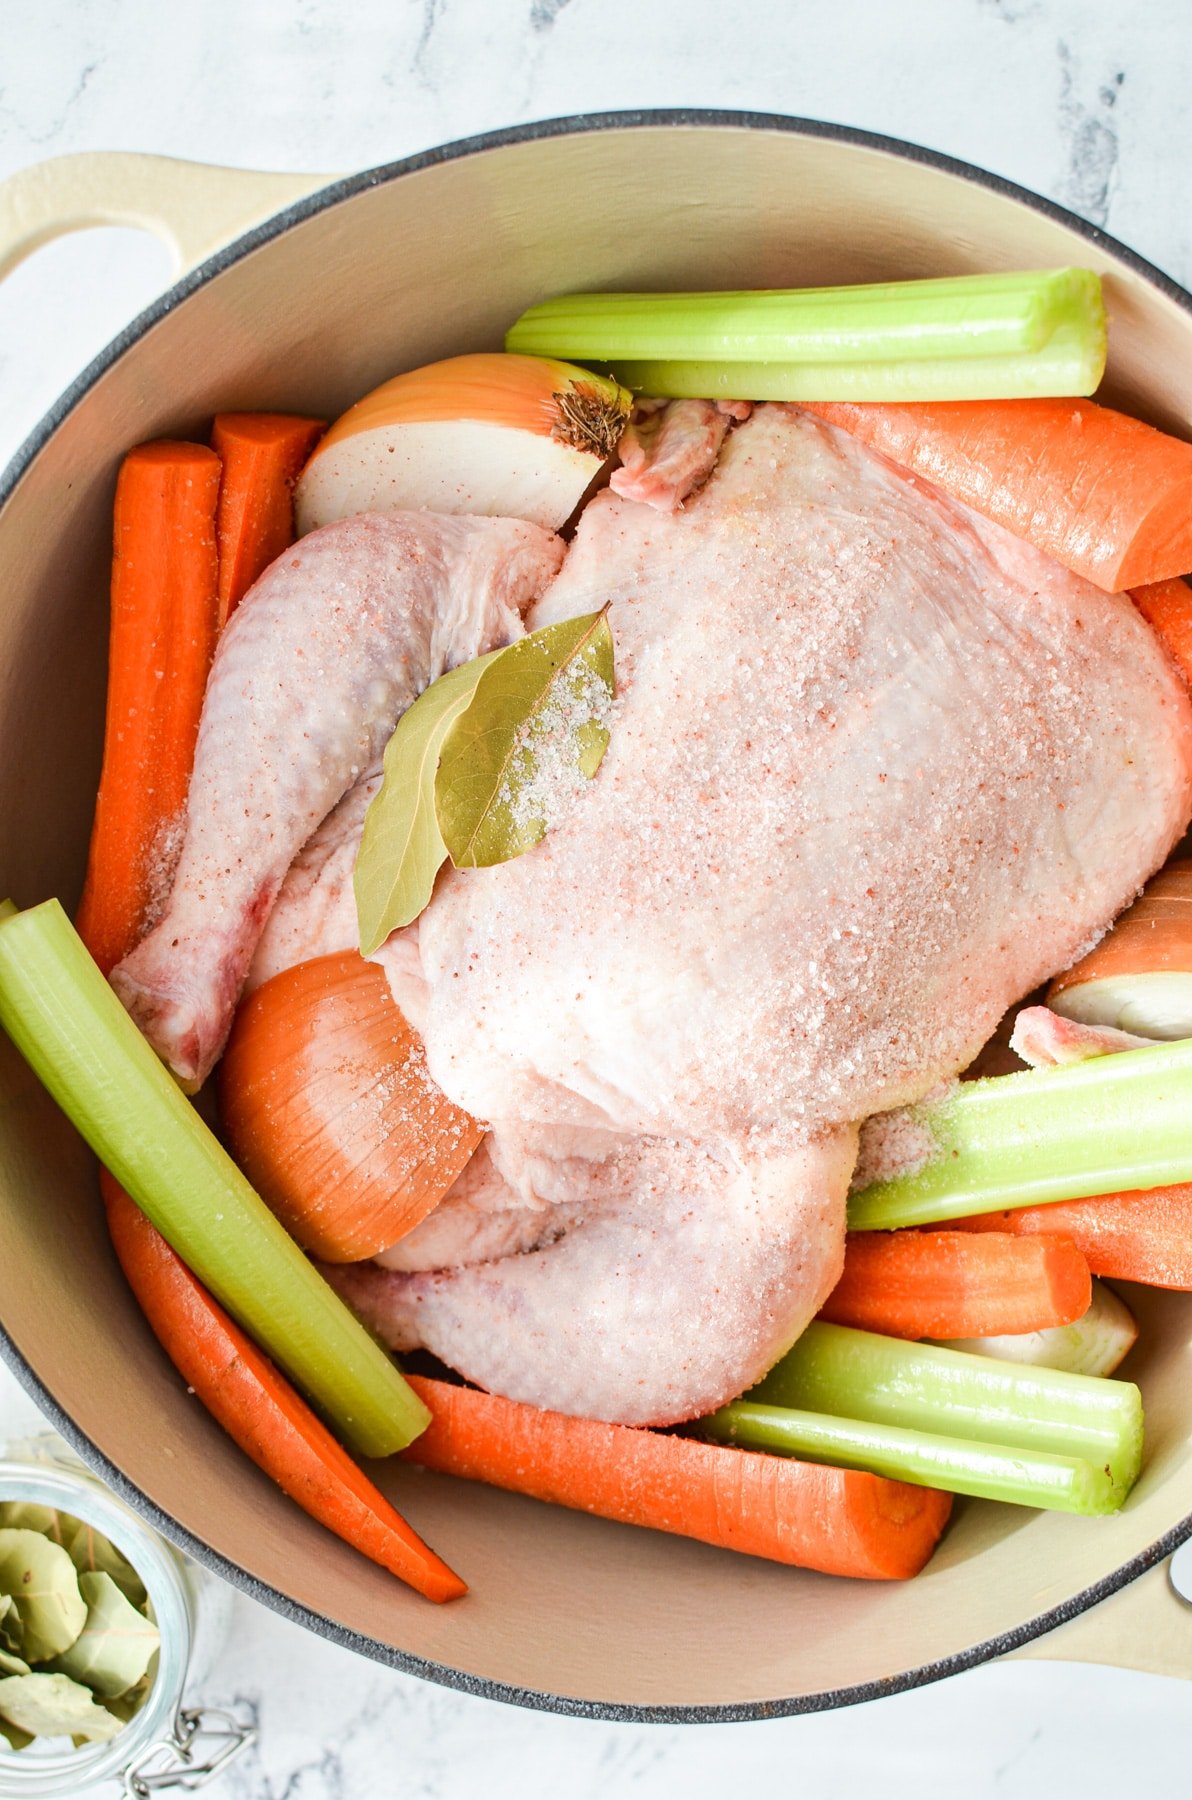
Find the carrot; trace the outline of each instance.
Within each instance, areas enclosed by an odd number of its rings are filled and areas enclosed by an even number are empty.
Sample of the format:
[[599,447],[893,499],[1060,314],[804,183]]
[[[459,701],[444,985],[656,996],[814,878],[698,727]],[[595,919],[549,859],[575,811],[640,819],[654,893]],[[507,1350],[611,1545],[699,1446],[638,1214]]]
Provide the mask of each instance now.
[[1192,1183],[963,1217],[950,1222],[950,1229],[978,1232],[1014,1233],[1026,1236],[1055,1234],[1071,1240],[1083,1254],[1092,1274],[1164,1288],[1192,1291]]
[[1192,688],[1192,590],[1184,580],[1176,578],[1157,582],[1151,585],[1132,588],[1130,596],[1136,607],[1160,637],[1187,684]]
[[1176,860],[1153,877],[1138,900],[1121,915],[1107,935],[1088,954],[1054,980],[1047,994],[1047,1004],[1056,1012],[1085,1024],[1123,1029],[1148,1037],[1170,1039],[1192,1035],[1192,860]]
[[310,453],[323,431],[325,421],[274,413],[222,413],[213,420],[212,443],[223,464],[223,480],[219,498],[217,525],[219,560],[219,622],[222,627],[256,579],[294,540],[294,488]]
[[110,1233],[119,1261],[144,1313],[175,1367],[240,1448],[312,1517],[430,1600],[442,1602],[465,1594],[467,1585],[426,1545],[354,1463],[322,1423],[267,1358],[215,1302],[105,1169],[100,1177]]
[[1037,398],[1004,401],[903,404],[818,403],[807,408],[1038,547],[1108,592],[1164,581],[1192,570],[1192,445],[1090,400]]
[[[173,443],[143,446],[126,457],[117,485],[109,706],[101,792],[78,928],[94,957],[109,969],[135,946],[158,873],[150,857],[133,853],[138,842],[153,844],[185,803],[207,671],[216,632],[214,513],[220,463],[210,450]],[[99,1172],[110,1234],[126,1277],[159,1340],[186,1381],[244,1451],[314,1518],[428,1596],[439,1601],[467,1591],[464,1585],[414,1534],[259,1349],[241,1332],[105,1169]],[[116,828],[122,815],[133,820],[138,835],[126,845]],[[161,676],[152,646],[160,646]]]
[[1092,1298],[1089,1265],[1075,1245],[1061,1237],[1036,1243],[1007,1233],[976,1237],[947,1230],[904,1229],[891,1232],[856,1232],[848,1235],[843,1275],[818,1316],[830,1322],[907,1339],[972,1337],[1035,1331],[1072,1323],[1086,1312]]
[[86,879],[77,923],[90,951],[106,975],[136,941],[168,875],[172,844],[184,808],[202,701],[218,628],[215,517],[220,477],[219,457],[202,446],[163,441],[134,448],[121,465],[115,495],[109,674],[104,755]]
[[410,1375],[410,1383],[434,1413],[431,1426],[402,1456],[427,1468],[495,1486],[621,1522],[668,1531],[721,1547],[828,1573],[875,1579],[901,1579],[917,1573],[928,1559],[948,1519],[952,1499],[945,1493],[862,1472],[757,1453],[637,1428],[565,1416],[472,1389]]
[[331,1263],[366,1259],[405,1236],[438,1204],[464,1168],[484,1135],[484,1128],[447,1098],[428,1073],[423,1045],[394,1002],[384,973],[353,950],[314,959],[275,975],[252,994],[238,1010],[220,1069],[221,1114],[231,1149],[256,1189],[304,1249]]

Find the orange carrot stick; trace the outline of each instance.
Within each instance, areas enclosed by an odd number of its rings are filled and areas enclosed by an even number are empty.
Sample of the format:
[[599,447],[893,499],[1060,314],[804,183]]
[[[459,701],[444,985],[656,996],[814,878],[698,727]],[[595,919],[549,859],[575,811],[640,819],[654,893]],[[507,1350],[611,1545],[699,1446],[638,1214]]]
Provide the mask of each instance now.
[[[142,446],[126,459],[117,488],[109,708],[101,793],[78,929],[105,971],[135,946],[152,896],[156,872],[152,858],[132,853],[138,841],[152,844],[185,803],[216,619],[214,512],[220,464],[212,452],[187,444]],[[410,1530],[258,1349],[237,1328],[108,1173],[99,1171],[111,1237],[121,1266],[157,1337],[188,1384],[243,1449],[317,1520],[431,1598],[444,1601],[466,1587]],[[121,813],[133,816],[139,836],[126,844],[116,827]],[[202,488],[202,509],[194,501],[193,488]],[[162,675],[148,644],[158,646]],[[198,617],[204,629],[183,629]]]
[[882,1477],[640,1429],[565,1416],[471,1389],[410,1375],[410,1382],[435,1415],[429,1428],[402,1456],[423,1466],[611,1519],[671,1532],[722,1547],[828,1573],[876,1579],[899,1579],[918,1573],[932,1552],[951,1511],[950,1495]]
[[901,404],[819,403],[808,408],[1033,544],[1108,592],[1167,580],[1192,570],[1192,445],[1090,400],[1040,398],[1002,401]]
[[1192,688],[1192,590],[1183,579],[1170,579],[1131,589],[1130,596],[1137,608],[1160,637],[1187,684]]
[[172,844],[184,808],[203,695],[216,639],[217,585],[215,517],[220,477],[219,457],[202,446],[163,441],[135,448],[125,459],[118,476],[115,500],[109,674],[104,758],[78,929],[105,975],[136,941],[169,873]]
[[1025,1236],[1058,1234],[1071,1240],[1084,1254],[1092,1274],[1164,1288],[1192,1291],[1192,1183],[1121,1193],[951,1220],[949,1228],[973,1232],[1010,1232]]
[[1005,1233],[976,1236],[944,1230],[903,1229],[891,1232],[860,1232],[848,1234],[843,1275],[818,1316],[838,1324],[908,1339],[975,1337],[1035,1331],[1072,1323],[1086,1312],[1092,1298],[1089,1264],[1074,1244],[1063,1238],[1036,1241]]
[[293,500],[295,484],[324,427],[324,421],[282,414],[262,413],[226,413],[215,416],[211,441],[224,466],[217,521],[219,560],[219,623],[223,625],[263,570],[287,548],[294,538]]
[[466,1593],[466,1584],[427,1546],[357,1466],[269,1360],[215,1302],[105,1169],[100,1177],[110,1234],[124,1273],[154,1331],[176,1368],[240,1448],[311,1516],[432,1601],[443,1602]]

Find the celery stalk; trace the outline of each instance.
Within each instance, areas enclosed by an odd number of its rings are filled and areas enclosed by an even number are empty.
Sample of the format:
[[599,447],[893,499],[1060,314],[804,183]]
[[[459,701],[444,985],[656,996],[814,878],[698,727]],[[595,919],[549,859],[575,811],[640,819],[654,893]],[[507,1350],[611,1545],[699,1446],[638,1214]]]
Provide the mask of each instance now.
[[430,1414],[389,1359],[305,1258],[174,1083],[99,972],[56,900],[23,912],[0,908],[0,1024],[94,1151],[201,1281],[310,1397],[357,1452],[371,1457],[392,1454],[413,1440],[429,1422]]
[[907,1109],[911,1118],[927,1129],[939,1151],[919,1171],[873,1183],[849,1198],[849,1226],[856,1231],[936,1223],[961,1216],[1192,1180],[1192,1039],[1118,1053],[1061,1068],[1034,1070],[962,1084],[943,1100]]
[[1120,1497],[1102,1471],[1083,1459],[948,1436],[746,1400],[732,1403],[699,1423],[700,1434],[722,1442],[860,1469],[892,1478],[978,1497],[1088,1515],[1112,1512],[1120,1505]]
[[963,276],[868,285],[806,289],[681,293],[585,293],[555,297],[528,308],[507,332],[506,350],[549,355],[548,345],[562,345],[579,356],[604,360],[675,360],[840,362],[1028,352],[1041,348],[1061,324],[1083,321],[1103,329],[1103,309],[1099,278],[1089,270],[1071,269]]
[[506,335],[506,350],[615,364],[628,386],[656,394],[787,400],[977,398],[1093,391],[1105,366],[1106,326],[1099,277],[1085,269],[1064,269],[1013,274],[982,275],[853,287],[735,293],[568,295],[543,302],[526,311]]
[[896,359],[826,363],[797,360],[743,362],[694,360],[612,361],[617,381],[634,392],[669,398],[698,398],[798,402],[911,402],[1014,399],[1063,395],[1088,396],[1099,386],[1105,367],[1105,343],[1074,327],[1061,327],[1038,351],[1001,355],[953,355],[932,360]]
[[818,1322],[812,1324],[764,1380],[744,1398],[749,1403],[821,1413],[960,1440],[1085,1461],[1103,1477],[1107,1498],[1119,1505],[1136,1478],[1140,1467],[1143,1419],[1140,1393],[1134,1384],[997,1361],[993,1359]]

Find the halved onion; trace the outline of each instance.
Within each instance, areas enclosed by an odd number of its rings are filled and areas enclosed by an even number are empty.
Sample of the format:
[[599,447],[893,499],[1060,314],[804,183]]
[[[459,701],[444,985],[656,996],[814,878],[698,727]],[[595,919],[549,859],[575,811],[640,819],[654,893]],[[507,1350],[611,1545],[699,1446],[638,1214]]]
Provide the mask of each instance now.
[[448,1191],[484,1136],[483,1127],[445,1097],[428,1073],[423,1045],[394,1002],[383,972],[353,950],[315,959],[279,973],[256,990],[240,1008],[221,1066],[220,1093],[223,1121],[232,1152],[270,1207],[304,1249],[331,1263],[365,1259],[410,1232]]
[[1047,994],[1047,1004],[1057,1013],[1083,1024],[1113,1027],[1149,1038],[1171,1040],[1192,1037],[1192,859],[1173,862],[1151,879],[1140,898],[1122,914],[1100,943],[1074,966],[1056,978]]
[[488,353],[458,356],[401,374],[368,394],[333,424],[308,462],[296,490],[296,522],[300,534],[357,512],[429,509],[440,512],[520,517],[553,529],[565,522],[615,451],[633,400],[616,382],[563,362],[532,356]]
[[1108,1376],[1120,1365],[1138,1337],[1138,1328],[1133,1316],[1121,1298],[1104,1283],[1093,1279],[1091,1304],[1084,1315],[1072,1324],[1027,1333],[947,1340],[945,1347],[974,1354],[1092,1376]]

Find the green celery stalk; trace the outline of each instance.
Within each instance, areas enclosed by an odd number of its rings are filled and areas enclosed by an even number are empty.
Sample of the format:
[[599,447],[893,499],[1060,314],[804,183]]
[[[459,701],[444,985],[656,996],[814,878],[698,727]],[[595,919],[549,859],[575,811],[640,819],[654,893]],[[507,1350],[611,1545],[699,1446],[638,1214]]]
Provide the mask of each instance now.
[[942,1100],[907,1109],[910,1117],[928,1130],[939,1151],[920,1171],[872,1183],[849,1198],[849,1225],[854,1231],[936,1223],[972,1214],[1192,1181],[1192,1039],[1123,1052],[1060,1068],[1036,1070],[964,1083]]
[[1010,397],[1042,393],[1090,393],[1104,370],[1107,327],[1099,277],[1087,270],[1068,269],[831,288],[718,293],[566,295],[530,307],[505,335],[508,352],[566,356],[617,366],[628,386],[660,395],[793,400],[891,400]]
[[302,1254],[192,1107],[136,1028],[88,954],[57,900],[21,912],[6,903],[0,910],[0,1024],[89,1145],[201,1281],[316,1404],[359,1454],[382,1457],[403,1448],[424,1430],[431,1416],[393,1364]]
[[934,1433],[744,1400],[732,1403],[700,1422],[699,1433],[720,1442],[863,1470],[896,1479],[977,1497],[1087,1515],[1110,1513],[1120,1507],[1121,1497],[1103,1471],[1084,1459],[952,1437]]
[[952,355],[931,360],[904,358],[830,363],[802,360],[742,361],[682,360],[631,361],[616,359],[610,365],[620,383],[634,392],[660,397],[799,402],[849,401],[875,403],[1016,399],[1063,395],[1088,396],[1099,386],[1105,367],[1105,342],[1074,326],[1063,326],[1039,350],[1001,355]]
[[1141,1461],[1143,1418],[1140,1391],[1131,1383],[1021,1365],[818,1322],[809,1326],[792,1349],[744,1399],[749,1403],[825,1414],[959,1440],[1085,1461],[1098,1472],[1113,1503],[1118,1506],[1136,1479]]

